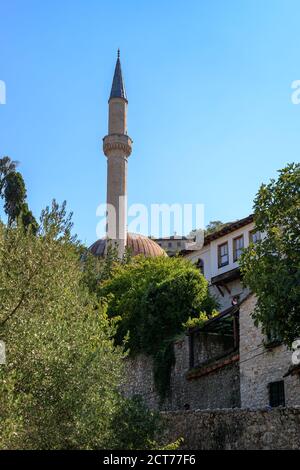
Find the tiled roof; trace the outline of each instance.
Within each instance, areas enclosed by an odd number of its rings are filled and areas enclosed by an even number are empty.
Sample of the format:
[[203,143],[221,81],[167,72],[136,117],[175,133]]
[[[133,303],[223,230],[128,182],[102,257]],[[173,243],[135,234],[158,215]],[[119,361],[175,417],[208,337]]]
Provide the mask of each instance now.
[[206,245],[210,243],[210,242],[236,230],[248,224],[252,223],[254,219],[253,214],[249,215],[249,216],[231,223],[226,224],[226,225],[219,230],[208,235],[205,238],[204,244]]

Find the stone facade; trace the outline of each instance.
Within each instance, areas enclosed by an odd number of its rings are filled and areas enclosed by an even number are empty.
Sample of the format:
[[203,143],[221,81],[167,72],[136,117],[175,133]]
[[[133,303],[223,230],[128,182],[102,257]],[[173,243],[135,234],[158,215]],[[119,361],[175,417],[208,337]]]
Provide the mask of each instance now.
[[[162,404],[156,392],[153,377],[153,363],[150,357],[140,355],[134,359],[127,359],[126,370],[126,382],[124,386],[125,396],[131,396],[137,394],[143,396],[149,408],[168,410],[230,408],[240,407],[245,408],[261,408],[270,406],[270,384],[277,382],[283,382],[284,392],[284,406],[300,406],[300,374],[286,375],[291,365],[292,352],[282,345],[278,345],[271,348],[265,346],[265,339],[259,328],[255,327],[251,316],[256,300],[252,294],[241,303],[239,311],[239,330],[240,334],[239,349],[233,348],[232,337],[213,333],[198,332],[191,343],[189,337],[184,335],[174,343],[175,359],[175,364],[172,369],[170,385],[170,397]],[[193,350],[193,362],[191,365],[191,350]]]
[[162,413],[166,421],[166,427],[165,442],[173,442],[180,438],[185,440],[180,448],[190,450],[268,450],[300,449],[300,407],[294,408],[278,408],[270,410],[236,410],[194,411],[182,411]]
[[282,345],[271,348],[266,348],[265,343],[266,339],[258,328],[254,324],[250,314],[254,309],[256,301],[255,297],[251,295],[244,301],[240,307],[240,372],[241,394],[241,403],[242,407],[263,407],[269,405],[269,384],[273,382],[284,381],[285,400],[286,406],[291,406],[300,405],[300,374],[285,376],[291,366],[292,352]]
[[[140,395],[150,409],[160,409],[160,401],[155,389],[153,375],[153,362],[151,357],[141,354],[134,358],[129,358],[125,359],[125,378],[122,387],[122,391],[126,397],[131,397],[135,395]],[[168,410],[172,409],[170,401],[166,401],[161,408]]]
[[[249,217],[233,223],[216,233],[207,236],[204,245],[200,250],[193,250],[186,257],[200,268],[208,281],[211,293],[217,297],[221,312],[218,321],[222,322],[227,314],[227,330],[218,328],[203,332],[194,337],[192,346],[187,336],[183,337],[175,343],[175,352],[176,362],[171,375],[171,391],[169,399],[161,405],[154,386],[151,358],[141,357],[135,359],[128,368],[128,382],[125,388],[126,395],[138,394],[142,395],[150,407],[168,410],[228,408],[245,407],[257,408],[273,406],[300,406],[300,374],[294,371],[294,375],[288,373],[291,366],[292,352],[282,345],[266,346],[261,330],[255,326],[251,316],[256,304],[255,298],[242,283],[237,259],[235,259],[235,240],[242,237],[244,246],[248,246],[254,234],[260,238],[265,236],[255,231],[253,216]],[[219,247],[225,243],[228,248],[228,261],[226,265],[219,266]],[[230,316],[234,320],[230,331]]]
[[[228,360],[222,359],[218,361],[218,367],[213,367],[206,363],[206,349],[200,346],[203,335],[198,338],[195,346],[198,351],[198,366],[191,371],[189,365],[189,338],[184,336],[174,343],[175,359],[175,364],[172,370],[170,385],[170,397],[161,404],[155,389],[153,375],[152,358],[141,355],[133,359],[126,359],[126,381],[123,386],[123,390],[126,396],[141,395],[150,408],[168,410],[181,410],[188,406],[190,409],[225,408],[240,406],[239,366],[236,357],[228,356]],[[224,340],[214,338],[210,345],[210,354],[217,354],[224,351]]]

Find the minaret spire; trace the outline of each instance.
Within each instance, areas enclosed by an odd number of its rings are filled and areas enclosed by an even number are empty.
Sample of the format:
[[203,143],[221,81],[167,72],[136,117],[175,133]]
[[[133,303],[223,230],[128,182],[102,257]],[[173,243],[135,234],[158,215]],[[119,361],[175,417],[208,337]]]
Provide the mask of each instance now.
[[122,98],[126,100],[127,100],[127,98],[122,73],[120,58],[120,49],[118,49],[117,54],[117,59],[114,74],[110,97],[109,99],[116,98]]
[[108,135],[103,138],[103,151],[107,158],[107,237],[111,242],[117,248],[119,257],[123,256],[127,240],[127,160],[131,153],[132,144],[132,140],[127,134],[127,105],[128,105],[122,73],[120,59],[120,52],[118,49],[117,59],[109,101],[109,112]]

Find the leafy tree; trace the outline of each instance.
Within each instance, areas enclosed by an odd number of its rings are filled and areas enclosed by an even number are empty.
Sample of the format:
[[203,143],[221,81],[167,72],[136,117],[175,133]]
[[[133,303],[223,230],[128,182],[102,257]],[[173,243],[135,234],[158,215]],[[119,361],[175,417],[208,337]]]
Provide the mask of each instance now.
[[26,229],[30,227],[31,231],[35,234],[37,233],[38,229],[38,224],[30,209],[29,208],[27,203],[25,202],[22,206],[20,217],[21,218],[22,226]]
[[114,346],[111,336],[114,332],[114,326],[108,320],[103,307],[80,286],[81,271],[76,248],[70,238],[68,220],[64,216],[64,209],[58,209],[55,204],[44,212],[38,237],[29,232],[23,232],[22,227],[12,228],[0,227],[0,337],[6,342],[7,356],[7,365],[0,368],[0,430],[0,448],[48,449],[69,448],[99,448],[107,446],[111,437],[111,421],[118,404],[117,388],[120,380],[122,350]]
[[208,235],[217,231],[221,229],[228,224],[221,222],[223,221],[218,220],[216,221],[210,221],[208,225],[206,227],[205,231],[205,235]]
[[120,448],[129,450],[142,449],[149,450],[159,447],[155,439],[162,434],[164,427],[163,422],[160,415],[157,411],[149,410],[145,405],[141,397],[137,395],[129,399],[123,399],[120,406],[113,419],[113,423],[114,435],[111,444],[111,449],[120,449]]
[[21,213],[26,197],[26,190],[24,181],[22,175],[18,172],[11,172],[5,177],[4,196],[5,201],[4,206],[5,213],[8,215],[8,225],[11,225],[18,217]]
[[[135,401],[126,400],[127,412],[118,388],[122,381],[124,352],[122,347],[115,345],[113,339],[116,327],[114,320],[108,320],[105,303],[89,291],[83,280],[82,262],[79,256],[79,244],[71,234],[72,226],[71,216],[66,213],[66,205],[59,206],[54,200],[51,208],[46,208],[42,213],[40,226],[36,237],[30,230],[24,231],[22,226],[6,227],[0,223],[0,338],[6,342],[7,364],[0,366],[0,449],[79,449],[122,448],[125,444],[132,448],[137,444],[142,448],[148,448],[153,439],[153,415]],[[133,436],[138,426],[138,415],[145,419],[142,436],[132,442],[121,435],[119,419],[125,424],[128,435]]]
[[15,222],[20,222],[26,230],[29,226],[34,233],[36,233],[38,229],[38,225],[32,213],[29,209],[26,199],[26,190],[25,183],[22,176],[19,172],[16,172],[16,167],[19,163],[11,160],[9,157],[4,157],[0,159],[0,195],[4,200],[4,210],[8,217],[8,225],[11,225]]
[[154,357],[154,376],[157,389],[163,400],[168,391],[171,366],[174,362],[173,343],[174,338],[183,331],[183,323],[187,321],[189,317],[194,317],[208,306],[210,311],[215,305],[208,293],[208,285],[203,275],[189,262],[180,258],[174,258],[160,257],[154,258],[134,257],[129,264],[121,265],[116,265],[112,277],[101,285],[99,295],[104,296],[108,299],[108,316],[120,318],[116,336],[117,341],[120,345],[129,331],[129,337],[127,343],[131,356],[141,352]]
[[257,304],[253,314],[256,325],[261,324],[263,331],[281,337],[286,344],[290,345],[294,339],[300,336],[300,164],[293,163],[278,172],[280,177],[276,180],[272,179],[268,185],[262,185],[259,190],[254,202],[254,214],[256,230],[264,233],[265,237],[256,244],[251,244],[245,251],[241,258],[241,268],[245,282],[257,296]]
[[[221,221],[217,220],[218,221],[210,221],[208,225],[206,227],[204,231],[204,236],[209,235],[223,228],[230,223],[225,223]],[[189,235],[191,236],[195,236],[197,230],[192,230]]]
[[109,246],[105,257],[104,258],[92,255],[85,247],[81,247],[81,256],[83,263],[83,282],[88,288],[91,293],[95,293],[101,296],[101,289],[100,287],[103,282],[111,278],[115,267],[119,265],[129,264],[132,258],[130,251],[126,250],[123,259],[120,261],[117,249]]
[[0,159],[0,196],[2,196],[2,194],[3,188],[5,184],[5,180],[8,174],[12,173],[10,172],[15,172],[18,162],[16,161],[12,161],[9,156],[5,156],[1,158]]

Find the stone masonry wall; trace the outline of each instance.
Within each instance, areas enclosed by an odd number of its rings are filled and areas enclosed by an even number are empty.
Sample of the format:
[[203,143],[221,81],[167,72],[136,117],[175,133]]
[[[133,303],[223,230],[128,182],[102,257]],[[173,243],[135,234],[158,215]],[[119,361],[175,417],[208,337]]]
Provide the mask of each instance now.
[[[177,410],[183,409],[186,404],[190,405],[190,409],[200,409],[227,408],[240,406],[240,399],[239,368],[238,363],[231,363],[212,372],[197,376],[197,372],[188,378],[186,377],[189,370],[189,352],[188,337],[186,336],[179,340],[175,344],[175,352],[176,362],[171,376],[172,404],[172,409]],[[218,342],[214,339],[210,344],[210,351],[213,357],[223,351]],[[208,359],[202,349],[202,356],[198,355],[198,361]],[[195,349],[201,350],[196,341]],[[202,336],[198,336],[199,343],[203,340]],[[198,370],[203,372],[201,368]]]
[[241,394],[241,407],[264,407],[269,405],[269,397],[268,384],[275,381],[284,380],[286,406],[291,406],[300,405],[300,375],[284,377],[291,365],[292,352],[282,345],[269,349],[264,346],[264,337],[260,329],[255,326],[250,314],[254,309],[256,301],[255,296],[251,295],[240,307],[240,372]]
[[[190,409],[225,408],[236,407],[240,406],[240,402],[239,367],[238,362],[233,362],[197,377],[197,373],[192,377],[186,377],[189,370],[189,345],[187,336],[184,336],[176,342],[174,346],[176,360],[171,375],[171,391],[170,396],[162,405],[156,392],[154,382],[153,375],[152,358],[142,355],[132,359],[127,359],[125,369],[125,382],[123,386],[123,391],[126,396],[141,395],[149,407],[153,409],[174,410],[184,409],[185,405],[189,405]],[[213,347],[215,351],[219,351],[219,347],[214,339]]]
[[224,335],[209,333],[199,332],[193,334],[194,342],[194,360],[195,366],[216,357],[220,356],[230,349],[232,349],[234,344],[233,337],[229,335]]
[[162,413],[166,421],[165,443],[173,442],[182,437],[184,441],[180,448],[190,450],[245,450],[300,449],[300,407],[293,408],[278,408],[270,410],[242,410],[236,409],[232,410],[180,411]]

